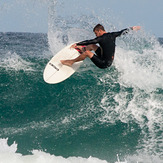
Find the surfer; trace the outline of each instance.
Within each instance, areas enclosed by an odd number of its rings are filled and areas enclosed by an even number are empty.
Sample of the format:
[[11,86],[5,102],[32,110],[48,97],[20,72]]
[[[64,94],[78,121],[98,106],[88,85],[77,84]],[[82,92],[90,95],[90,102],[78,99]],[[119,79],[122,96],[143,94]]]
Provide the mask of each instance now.
[[[129,32],[129,30],[133,30],[135,31],[140,30],[141,27],[139,26],[135,26],[128,28],[122,30],[117,32],[109,32],[107,33],[104,28],[101,24],[97,24],[94,28],[93,31],[95,33],[96,37],[95,39],[87,40],[77,43],[74,44],[70,47],[75,49],[78,50],[81,55],[78,57],[74,59],[68,60],[61,60],[61,63],[68,66],[72,66],[75,62],[78,62],[83,60],[87,57],[89,57],[94,64],[98,67],[103,69],[108,67],[111,66],[114,59],[115,48],[116,44],[115,46],[116,37],[118,37]],[[95,44],[99,44],[101,46],[99,46]],[[93,50],[95,53],[95,54],[92,52]]]

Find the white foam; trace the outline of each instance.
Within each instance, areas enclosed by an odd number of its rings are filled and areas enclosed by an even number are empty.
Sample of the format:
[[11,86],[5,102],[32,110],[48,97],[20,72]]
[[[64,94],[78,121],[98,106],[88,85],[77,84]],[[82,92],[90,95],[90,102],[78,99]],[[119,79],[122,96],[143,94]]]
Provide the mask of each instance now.
[[10,147],[7,143],[8,139],[0,139],[0,153],[9,153],[7,152],[11,153],[15,153],[17,149],[17,144],[14,142]]
[[144,90],[148,91],[152,91],[158,88],[163,88],[163,81],[163,55],[162,57],[163,52],[163,48],[161,46],[157,46],[153,49],[144,49],[142,54],[139,53],[133,50],[127,50],[120,48],[117,47],[115,61],[115,66],[120,73],[119,78],[119,83],[131,87],[137,87]]
[[[8,139],[0,139],[0,163],[11,163],[9,162],[16,163],[109,163],[108,161],[99,159],[94,157],[85,158],[81,157],[71,157],[65,158],[61,156],[56,156],[52,154],[47,153],[42,151],[37,150],[33,150],[31,155],[23,155],[19,153],[16,153],[17,149],[17,145],[15,142],[11,145],[9,146],[7,143]],[[162,163],[162,161],[159,157],[155,156],[146,155],[142,153],[135,155],[126,157],[125,162],[121,161],[120,162],[119,158],[117,163],[154,163]]]
[[34,150],[32,151],[32,155],[23,155],[19,153],[16,153],[17,148],[17,144],[15,144],[15,141],[10,147],[7,143],[7,140],[9,139],[0,139],[0,163],[8,163],[12,162],[13,163],[78,163],[107,163],[107,161],[98,159],[99,158],[92,157],[90,156],[89,158],[75,157],[71,157],[65,158],[61,156],[58,156],[52,155],[48,153],[36,150]]
[[0,60],[0,67],[2,67],[6,69],[7,70],[13,70],[17,71],[21,70],[26,71],[36,71],[32,68],[33,64],[32,63],[23,59],[22,57],[15,53],[8,52],[8,53],[4,55],[6,56],[2,56]]
[[138,155],[129,156],[126,158],[128,161],[128,163],[162,163],[163,162],[162,158],[161,160],[158,156],[153,156],[141,153]]

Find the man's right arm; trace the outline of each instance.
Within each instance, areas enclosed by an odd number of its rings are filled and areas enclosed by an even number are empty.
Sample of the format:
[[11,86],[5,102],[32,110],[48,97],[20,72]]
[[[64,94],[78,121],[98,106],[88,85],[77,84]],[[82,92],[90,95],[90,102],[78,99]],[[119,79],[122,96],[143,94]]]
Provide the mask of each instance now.
[[80,45],[78,46],[82,45],[86,45],[95,44],[99,42],[98,39],[99,38],[94,38],[96,39],[86,40],[78,43],[75,45]]
[[94,38],[96,39],[82,41],[74,44],[71,46],[71,48],[75,48],[77,46],[81,46],[84,45],[82,46],[86,45],[95,44],[99,42],[98,39],[98,37]]

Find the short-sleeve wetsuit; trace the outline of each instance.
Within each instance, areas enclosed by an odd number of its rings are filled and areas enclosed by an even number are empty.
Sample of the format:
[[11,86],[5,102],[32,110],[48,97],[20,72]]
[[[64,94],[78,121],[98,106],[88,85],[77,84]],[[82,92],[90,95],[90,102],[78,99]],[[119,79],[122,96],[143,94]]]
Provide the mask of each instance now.
[[121,36],[123,34],[128,33],[129,29],[130,28],[127,28],[117,32],[111,32],[105,33],[101,36],[97,37],[96,38],[91,40],[87,40],[77,43],[77,45],[84,45],[97,44],[97,43],[101,46],[94,52],[96,53],[91,59],[94,64],[98,67],[103,69],[108,67],[111,66],[112,63],[114,58],[115,48],[116,44],[115,46],[116,37]]

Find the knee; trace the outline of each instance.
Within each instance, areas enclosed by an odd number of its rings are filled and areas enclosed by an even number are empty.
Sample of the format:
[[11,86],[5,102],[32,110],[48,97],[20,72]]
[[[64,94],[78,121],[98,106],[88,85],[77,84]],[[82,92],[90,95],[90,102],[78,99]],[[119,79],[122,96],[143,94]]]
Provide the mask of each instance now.
[[92,50],[96,49],[97,47],[97,45],[93,44],[92,45]]
[[93,44],[91,44],[87,46],[87,49],[91,51],[97,49],[97,45]]
[[86,50],[88,51],[86,51],[82,54],[85,55],[87,57],[92,58],[94,54],[95,53],[91,53],[93,52]]

